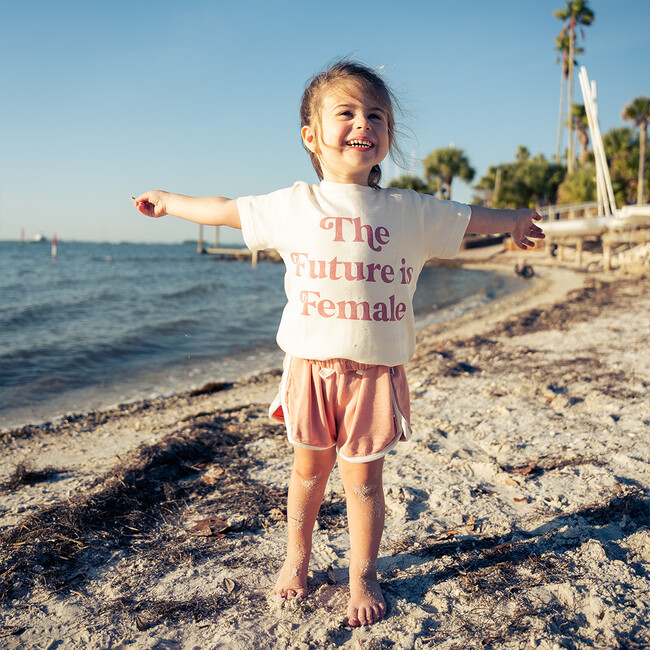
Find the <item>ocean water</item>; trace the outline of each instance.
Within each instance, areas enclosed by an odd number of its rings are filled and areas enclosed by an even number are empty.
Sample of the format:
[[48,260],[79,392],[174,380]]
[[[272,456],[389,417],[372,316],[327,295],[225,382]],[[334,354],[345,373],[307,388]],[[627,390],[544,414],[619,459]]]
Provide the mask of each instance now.
[[[49,244],[0,242],[0,429],[51,420],[63,414],[104,408],[123,402],[175,392],[212,381],[232,381],[241,377],[281,366],[282,355],[274,341],[284,301],[283,264],[260,263],[256,269],[243,262],[221,260],[208,255],[198,256],[195,243],[172,245],[155,244],[59,243],[57,260],[51,258]],[[421,324],[450,317],[522,286],[518,279],[487,272],[427,266],[420,277],[414,307]]]

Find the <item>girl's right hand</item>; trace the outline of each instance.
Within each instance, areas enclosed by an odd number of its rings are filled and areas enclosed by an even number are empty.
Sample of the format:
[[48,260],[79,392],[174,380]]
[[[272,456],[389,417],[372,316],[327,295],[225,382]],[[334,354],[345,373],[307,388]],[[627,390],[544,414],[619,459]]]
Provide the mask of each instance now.
[[143,194],[136,198],[131,197],[137,210],[148,217],[158,218],[168,214],[165,199],[168,192],[160,191],[151,191]]

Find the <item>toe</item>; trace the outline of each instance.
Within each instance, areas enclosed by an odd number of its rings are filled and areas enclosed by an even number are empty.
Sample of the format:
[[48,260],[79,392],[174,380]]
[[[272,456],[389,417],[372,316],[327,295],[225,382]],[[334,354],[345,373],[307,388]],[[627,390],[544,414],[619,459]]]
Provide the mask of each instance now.
[[360,626],[359,614],[356,608],[352,608],[347,611],[348,625],[356,627]]

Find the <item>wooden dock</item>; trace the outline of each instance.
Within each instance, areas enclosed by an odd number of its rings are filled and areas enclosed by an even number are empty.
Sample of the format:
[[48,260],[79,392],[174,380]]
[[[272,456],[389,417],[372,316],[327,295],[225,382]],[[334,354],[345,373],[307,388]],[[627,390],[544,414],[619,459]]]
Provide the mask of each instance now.
[[[616,212],[617,216],[605,216],[602,204],[593,202],[574,205],[550,206],[538,211],[544,219],[541,226],[548,236],[535,247],[545,249],[550,255],[554,255],[561,261],[566,261],[567,251],[574,249],[572,256],[576,267],[581,268],[583,264],[583,252],[587,247],[601,251],[603,268],[607,271],[611,269],[613,256],[644,245],[650,242],[650,218],[646,218],[645,211],[648,206],[628,206]],[[637,220],[622,217],[626,211],[639,213]]]
[[224,259],[242,261],[246,262],[250,260],[253,267],[257,265],[258,261],[268,261],[277,262],[281,259],[276,251],[251,251],[245,247],[241,248],[228,248],[219,246],[219,227],[215,227],[215,244],[212,248],[204,246],[203,226],[199,224],[199,236],[197,242],[197,254],[205,254],[214,255]]

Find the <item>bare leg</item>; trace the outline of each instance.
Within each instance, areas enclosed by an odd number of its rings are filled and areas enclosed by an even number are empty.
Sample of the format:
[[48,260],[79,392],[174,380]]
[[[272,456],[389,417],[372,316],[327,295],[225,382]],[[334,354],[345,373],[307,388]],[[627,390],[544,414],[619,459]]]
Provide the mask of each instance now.
[[288,528],[287,556],[271,595],[280,595],[288,600],[297,597],[302,598],[307,595],[307,577],[312,541],[312,533],[328,479],[336,459],[336,449],[312,450],[295,446],[294,451],[294,463],[289,486],[287,510]]
[[382,477],[383,458],[367,463],[351,463],[339,457],[339,468],[346,494],[348,517],[351,545],[350,574],[350,599],[347,612],[348,624],[352,626],[369,625],[380,619],[386,611],[386,605],[377,578],[377,558],[384,525],[385,508]]

